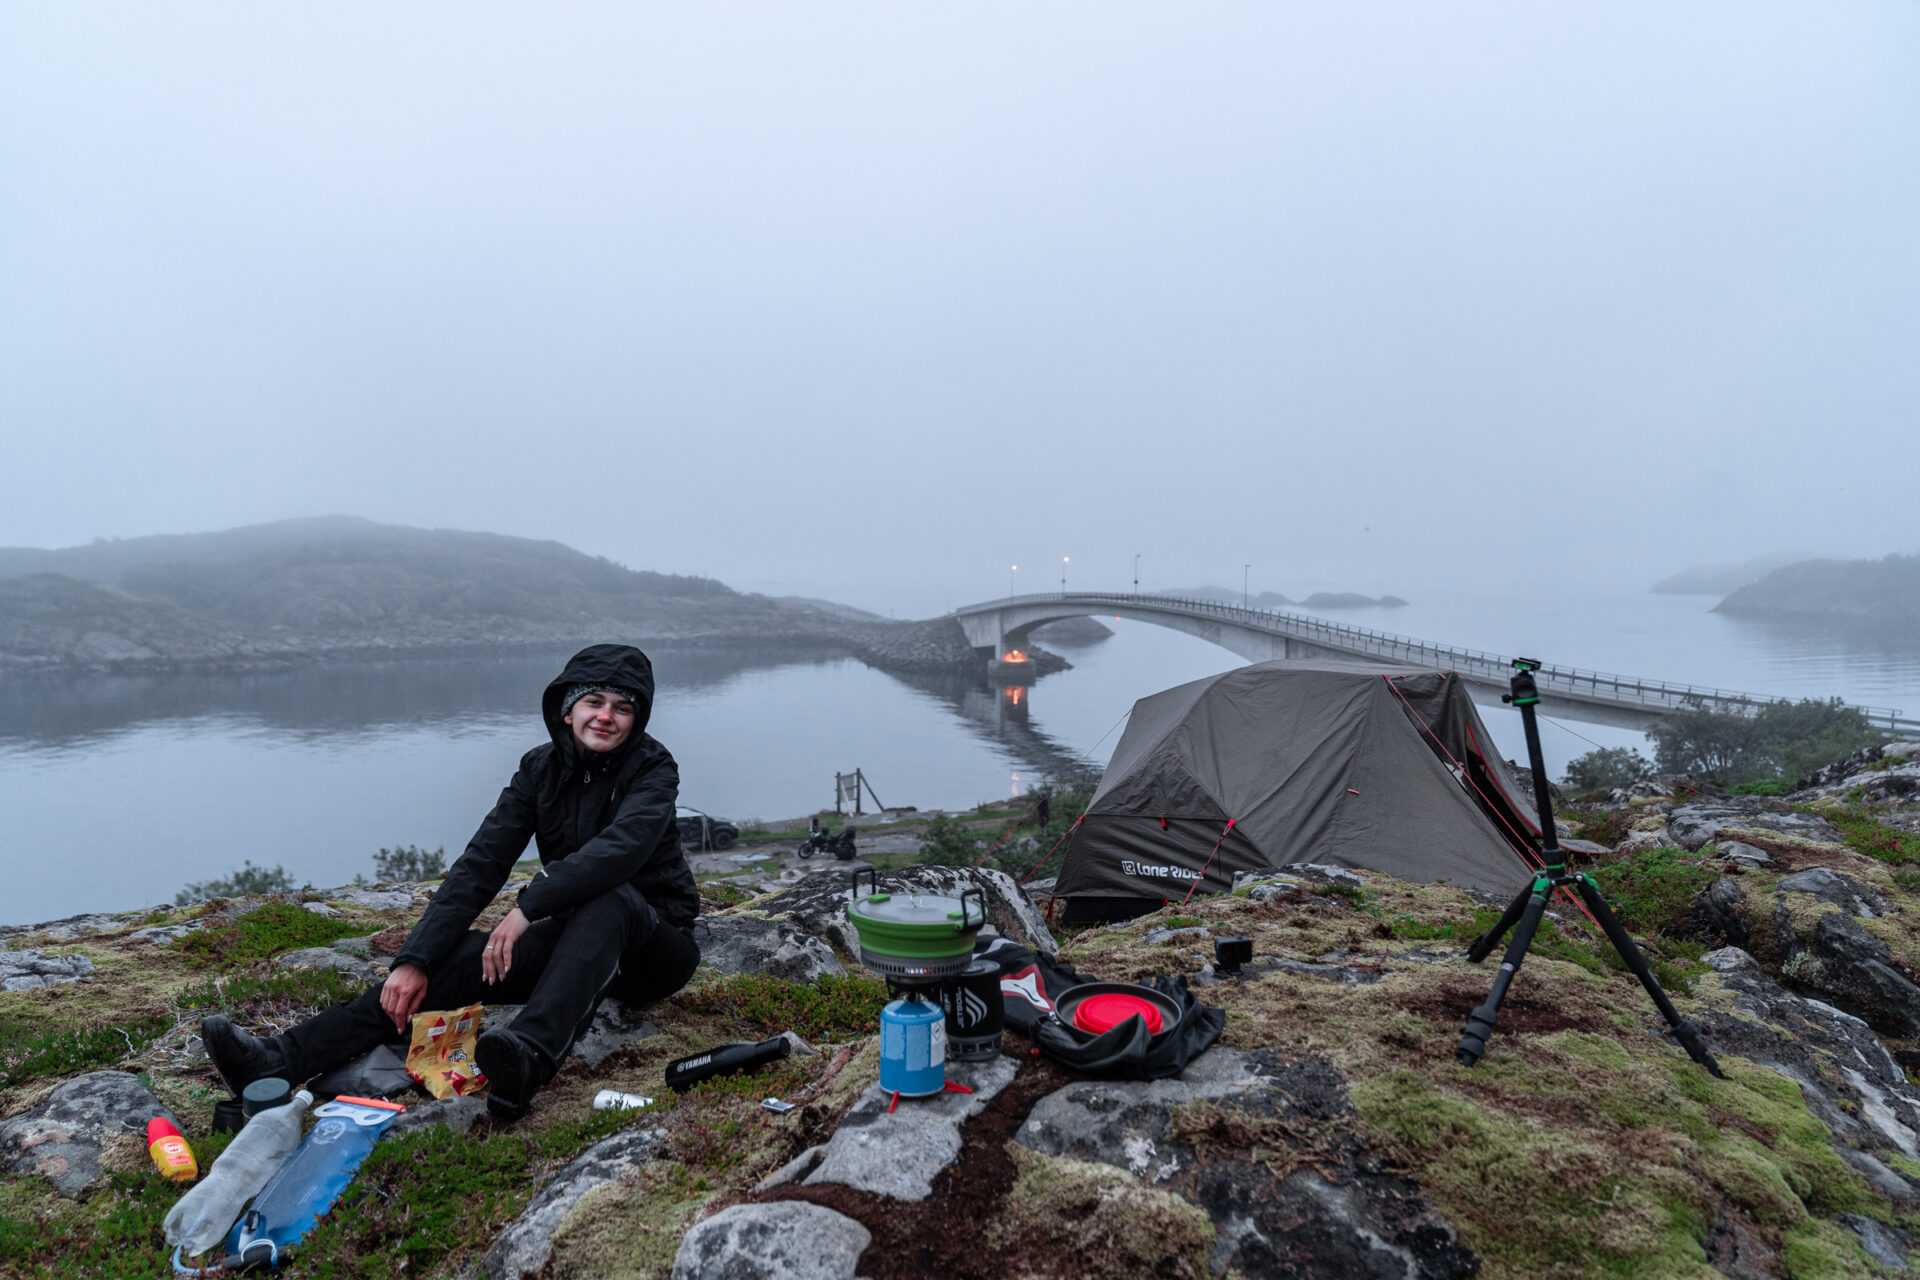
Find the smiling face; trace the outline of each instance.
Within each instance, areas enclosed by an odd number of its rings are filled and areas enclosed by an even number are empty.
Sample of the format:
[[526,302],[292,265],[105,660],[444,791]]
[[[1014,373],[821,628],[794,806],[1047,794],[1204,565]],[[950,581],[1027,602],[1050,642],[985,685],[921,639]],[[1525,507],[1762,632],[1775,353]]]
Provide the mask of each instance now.
[[563,721],[571,727],[575,741],[586,750],[598,753],[611,752],[624,743],[633,730],[635,719],[635,708],[632,702],[602,691],[592,691],[583,696],[564,714]]

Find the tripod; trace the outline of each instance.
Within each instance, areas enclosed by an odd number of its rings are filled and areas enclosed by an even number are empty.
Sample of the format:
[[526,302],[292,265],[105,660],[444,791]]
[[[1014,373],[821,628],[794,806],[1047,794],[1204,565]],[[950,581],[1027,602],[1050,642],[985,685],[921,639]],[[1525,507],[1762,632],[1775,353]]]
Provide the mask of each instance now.
[[1493,928],[1475,940],[1467,952],[1470,961],[1478,964],[1511,929],[1513,934],[1486,1002],[1471,1013],[1457,1053],[1463,1066],[1471,1067],[1483,1054],[1505,995],[1532,943],[1550,897],[1557,888],[1576,892],[1626,965],[1640,981],[1688,1054],[1717,1078],[1723,1075],[1697,1027],[1678,1013],[1634,941],[1621,925],[1590,876],[1569,871],[1558,842],[1536,718],[1539,695],[1533,674],[1542,664],[1538,661],[1516,657],[1506,701],[1518,707],[1522,715],[1540,822],[1544,868],[1520,891]]

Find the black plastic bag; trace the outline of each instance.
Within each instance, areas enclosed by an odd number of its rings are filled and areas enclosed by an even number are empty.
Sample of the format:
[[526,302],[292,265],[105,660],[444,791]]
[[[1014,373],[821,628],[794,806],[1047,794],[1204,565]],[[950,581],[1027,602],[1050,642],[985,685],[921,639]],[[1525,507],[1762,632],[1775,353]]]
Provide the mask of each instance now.
[[1098,1035],[1083,1031],[1058,1018],[1055,1009],[1058,996],[1075,986],[1101,979],[1079,974],[1074,967],[1001,938],[985,938],[976,943],[975,954],[999,962],[1006,1025],[1025,1034],[1047,1056],[1085,1074],[1140,1080],[1174,1077],[1218,1039],[1224,1026],[1224,1010],[1199,1003],[1182,978],[1159,974],[1145,983],[1173,1000],[1181,1012],[1176,1022],[1157,1037],[1150,1034],[1144,1021],[1135,1016]]

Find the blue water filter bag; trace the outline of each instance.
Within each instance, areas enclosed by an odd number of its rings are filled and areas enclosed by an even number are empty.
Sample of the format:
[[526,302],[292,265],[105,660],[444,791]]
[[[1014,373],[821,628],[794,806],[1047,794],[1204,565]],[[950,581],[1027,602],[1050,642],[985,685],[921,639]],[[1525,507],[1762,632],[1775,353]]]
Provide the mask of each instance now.
[[943,1092],[945,1085],[946,1042],[945,1013],[940,1004],[915,997],[893,1001],[883,1008],[880,1018],[881,1040],[880,1086],[885,1090],[907,1096],[922,1096]]
[[227,1242],[228,1253],[249,1265],[278,1267],[289,1250],[300,1244],[351,1181],[360,1164],[403,1108],[380,1100],[339,1098],[312,1109],[316,1123],[256,1196],[233,1228]]

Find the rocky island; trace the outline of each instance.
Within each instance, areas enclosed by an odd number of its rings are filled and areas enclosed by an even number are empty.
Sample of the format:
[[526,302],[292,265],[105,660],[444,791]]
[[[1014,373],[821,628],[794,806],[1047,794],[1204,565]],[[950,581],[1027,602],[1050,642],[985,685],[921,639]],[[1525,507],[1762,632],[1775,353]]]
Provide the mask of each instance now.
[[1920,621],[1920,556],[1889,555],[1879,560],[1806,560],[1775,569],[1758,580],[1731,591],[1713,611],[1744,618],[1834,625],[1909,625]]
[[[480,533],[398,527],[350,517],[322,517],[209,533],[107,541],[59,550],[0,548],[0,674],[69,671],[153,672],[270,670],[319,661],[483,653],[569,646],[615,636],[646,645],[747,645],[845,653],[884,669],[909,673],[979,672],[983,662],[950,618],[901,623],[830,601],[741,593],[713,579],[639,571],[550,542]],[[1048,670],[1066,666],[1065,660],[1043,651],[1034,656]]]

